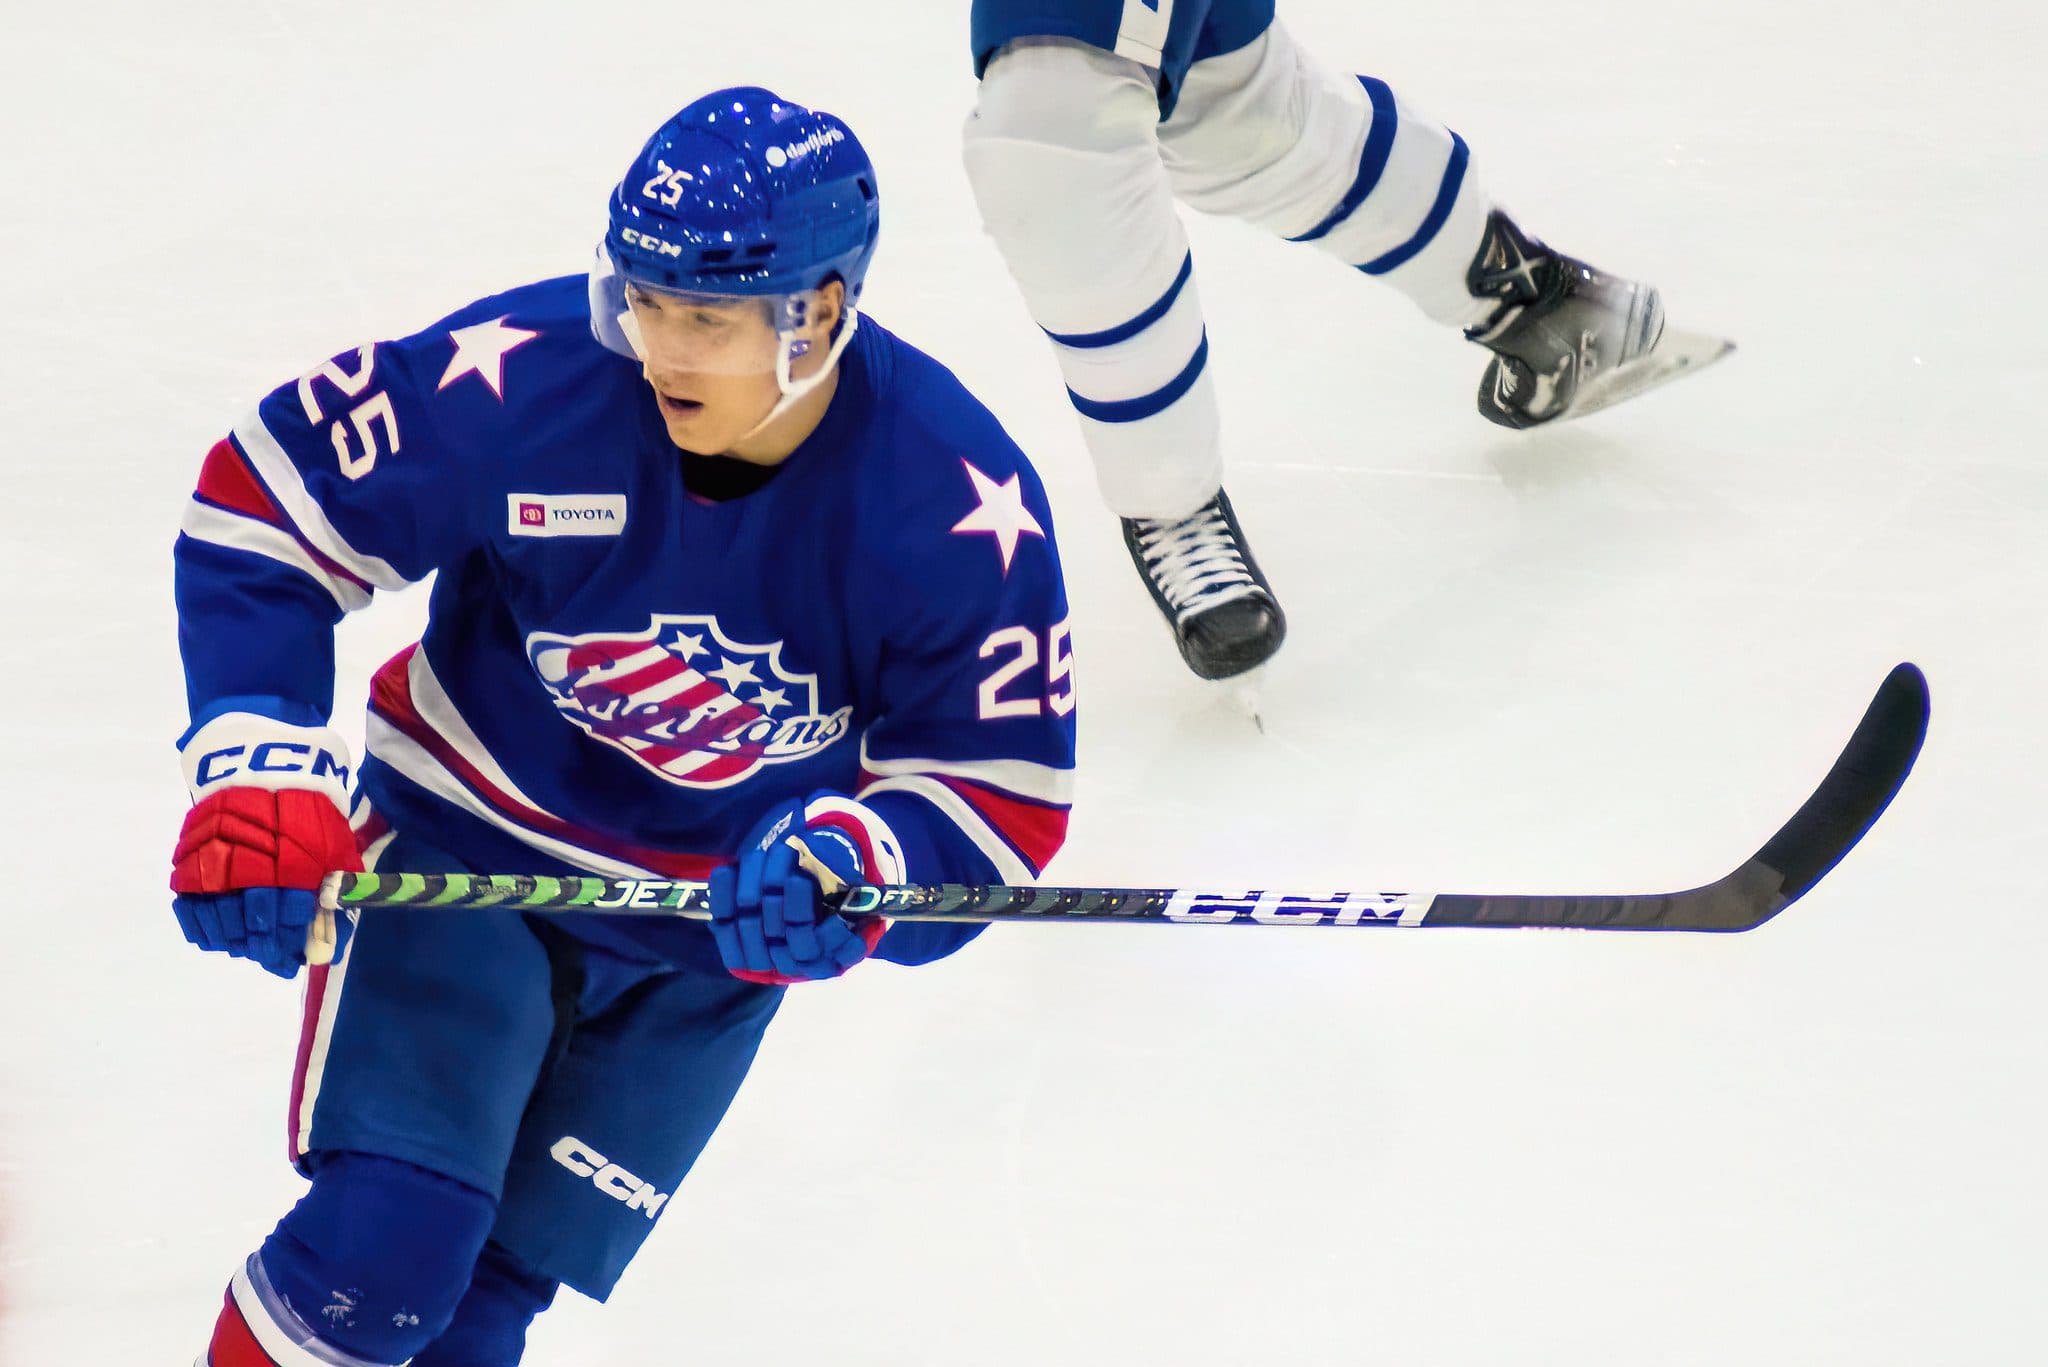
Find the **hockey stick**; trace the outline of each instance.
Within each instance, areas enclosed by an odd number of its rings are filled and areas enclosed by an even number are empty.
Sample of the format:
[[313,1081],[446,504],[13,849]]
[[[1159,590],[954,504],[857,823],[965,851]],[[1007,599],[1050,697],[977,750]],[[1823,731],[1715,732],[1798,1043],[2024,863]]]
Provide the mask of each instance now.
[[[1558,928],[1598,930],[1745,931],[1759,926],[1805,894],[1854,847],[1895,796],[1913,766],[1925,735],[1930,709],[1925,679],[1915,665],[1899,664],[1887,677],[1833,767],[1810,798],[1756,854],[1722,879],[1680,893],[1553,896],[1340,892],[1310,896],[1266,891],[1024,887],[945,884],[852,888],[841,897],[838,910],[915,921],[966,922],[1059,921],[1355,926]],[[386,873],[335,873],[322,888],[322,908],[499,907],[528,912],[590,912],[710,919],[707,883],[563,876]]]

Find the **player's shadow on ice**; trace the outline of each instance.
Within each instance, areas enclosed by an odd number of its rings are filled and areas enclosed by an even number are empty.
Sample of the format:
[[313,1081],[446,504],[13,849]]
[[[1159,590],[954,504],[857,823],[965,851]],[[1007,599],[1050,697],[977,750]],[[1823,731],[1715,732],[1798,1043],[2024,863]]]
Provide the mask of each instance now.
[[1481,455],[1509,493],[1518,496],[1568,491],[1598,485],[1605,487],[1647,486],[1648,467],[1635,445],[1586,427],[1569,424],[1501,435],[1489,442]]

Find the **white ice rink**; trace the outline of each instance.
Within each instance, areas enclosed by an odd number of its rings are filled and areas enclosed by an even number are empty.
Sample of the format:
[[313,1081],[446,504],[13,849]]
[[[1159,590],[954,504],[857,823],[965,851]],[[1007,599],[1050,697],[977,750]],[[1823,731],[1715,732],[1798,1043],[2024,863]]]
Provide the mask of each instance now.
[[[1265,734],[1182,670],[1098,504],[1052,361],[979,228],[956,149],[971,94],[964,0],[723,4],[6,4],[0,18],[0,424],[5,476],[4,948],[0,948],[0,1358],[10,1367],[186,1365],[204,1344],[228,1274],[302,1189],[281,1154],[298,989],[182,942],[163,888],[184,796],[170,742],[184,724],[168,552],[200,456],[253,399],[346,344],[412,330],[482,293],[585,265],[611,184],[658,121],[708,87],[755,81],[845,115],[879,163],[886,226],[868,297],[874,316],[952,365],[1033,455],[1052,490],[1077,616],[1083,767],[1062,882],[1622,891],[1681,886],[1732,868],[1805,798],[1891,663],[1925,666],[1935,722],[1918,774],[1860,850],[1778,923],[1741,937],[1349,933],[1048,926],[995,931],[954,961],[794,991],[736,1108],[607,1308],[568,1294],[536,1330],[528,1361],[565,1366],[1043,1364],[2024,1364],[2048,1361],[2048,899],[2043,893],[2048,475],[2043,447],[2048,17],[2032,0],[1442,3],[1282,0],[1291,27],[1329,62],[1377,74],[1469,138],[1488,183],[1532,230],[1607,267],[1659,282],[1676,323],[1732,334],[1743,349],[1719,370],[1579,426],[1515,437],[1471,411],[1482,355],[1333,261],[1227,222],[1192,225],[1226,415],[1231,492],[1294,628],[1265,686]],[[346,627],[337,714],[359,736],[365,674],[416,629],[417,592]]]

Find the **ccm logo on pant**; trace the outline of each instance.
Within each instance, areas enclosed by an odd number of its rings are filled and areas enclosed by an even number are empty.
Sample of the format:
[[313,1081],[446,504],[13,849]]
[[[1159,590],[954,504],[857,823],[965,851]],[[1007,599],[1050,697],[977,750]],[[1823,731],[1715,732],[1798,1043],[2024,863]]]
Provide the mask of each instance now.
[[563,1136],[550,1150],[551,1157],[560,1165],[579,1177],[588,1178],[600,1192],[626,1205],[629,1210],[640,1210],[652,1221],[669,1197],[622,1167],[613,1163],[574,1136]]

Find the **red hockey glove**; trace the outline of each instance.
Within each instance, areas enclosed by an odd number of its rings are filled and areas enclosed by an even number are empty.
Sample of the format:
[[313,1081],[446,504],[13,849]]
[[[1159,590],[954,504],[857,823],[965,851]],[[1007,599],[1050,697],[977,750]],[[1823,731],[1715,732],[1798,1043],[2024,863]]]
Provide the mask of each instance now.
[[[171,884],[174,912],[187,938],[198,947],[253,959],[278,976],[292,978],[303,961],[307,930],[317,910],[317,890],[326,873],[363,867],[341,805],[346,801],[346,751],[330,730],[295,726],[247,713],[229,713],[208,722],[183,747],[195,804],[186,817],[176,846]],[[337,940],[345,939],[350,922],[337,917]]]

